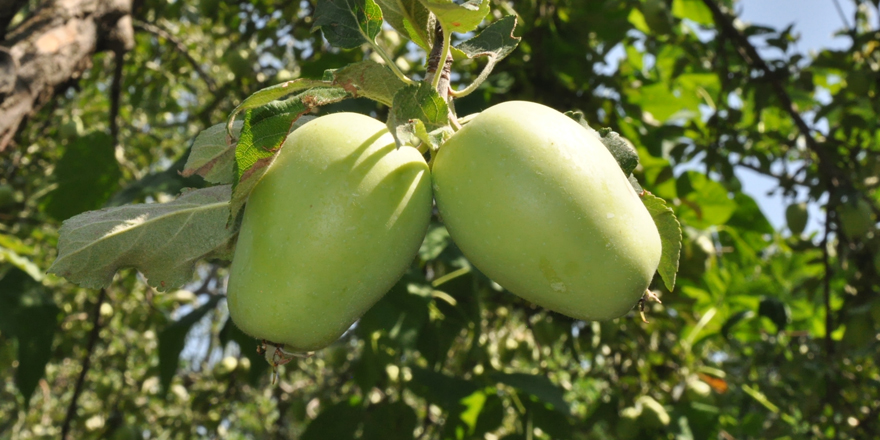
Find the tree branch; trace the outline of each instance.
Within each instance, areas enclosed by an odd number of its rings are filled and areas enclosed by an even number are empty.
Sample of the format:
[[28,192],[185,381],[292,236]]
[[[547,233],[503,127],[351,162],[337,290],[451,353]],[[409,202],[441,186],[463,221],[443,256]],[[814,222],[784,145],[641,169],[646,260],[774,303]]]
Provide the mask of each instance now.
[[72,420],[76,416],[78,399],[84,386],[86,376],[91,364],[91,356],[96,345],[101,327],[101,319],[100,309],[106,298],[106,289],[101,289],[99,296],[93,311],[94,315],[85,354],[83,358],[81,371],[75,385],[74,392],[63,423],[61,433],[61,440],[67,440],[69,437],[69,433]]
[[[822,248],[822,260],[824,268],[823,287],[823,294],[825,317],[825,326],[824,345],[827,365],[830,367],[834,364],[832,359],[834,346],[831,334],[833,330],[833,320],[831,304],[831,292],[830,281],[832,270],[828,248],[830,228],[830,223],[829,214],[833,209],[834,200],[829,200],[829,205],[826,210],[824,235],[820,245]],[[830,381],[830,377],[826,377],[825,395],[824,400],[827,404],[836,391]],[[829,376],[831,374],[825,373]]]
[[[3,46],[8,54],[7,60],[0,60],[0,123],[0,153],[10,144],[24,121],[49,101],[62,86],[78,79],[91,64],[91,57],[95,52],[103,50],[129,50],[134,44],[130,18],[132,0],[48,0],[34,15],[6,36]],[[11,0],[0,0],[1,4]]]
[[134,23],[134,27],[157,36],[166,40],[172,44],[176,50],[182,54],[188,62],[194,69],[198,75],[206,84],[209,90],[212,94],[216,92],[216,84],[213,79],[204,71],[202,67],[193,57],[185,45],[167,31],[155,25],[137,20]]
[[453,60],[451,52],[447,50],[447,57],[441,69],[440,64],[443,50],[444,34],[438,20],[435,28],[434,45],[428,57],[428,63],[426,77],[426,81],[433,81],[434,77],[439,69],[440,78],[438,83],[437,90],[440,95],[444,100],[448,99],[449,86],[450,82],[451,65]]
[[745,35],[735,28],[729,16],[712,0],[703,0],[704,4],[710,9],[721,33],[735,44],[737,51],[749,67],[762,71],[784,109],[790,116],[801,133],[805,138],[807,147],[818,157],[817,164],[820,172],[832,187],[840,186],[839,173],[832,165],[833,161],[828,152],[814,137],[811,129],[799,113],[781,80],[786,76],[786,72],[777,72],[769,67]]
[[110,106],[108,118],[109,122],[110,132],[114,145],[119,145],[119,127],[118,118],[120,106],[121,86],[123,77],[124,57],[124,52],[115,52],[115,68],[109,96]]

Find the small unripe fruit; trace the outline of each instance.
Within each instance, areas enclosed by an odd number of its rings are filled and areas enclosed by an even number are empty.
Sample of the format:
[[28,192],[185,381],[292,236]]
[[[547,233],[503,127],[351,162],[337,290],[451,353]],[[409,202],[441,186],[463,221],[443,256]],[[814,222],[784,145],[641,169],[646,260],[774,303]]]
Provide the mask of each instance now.
[[788,206],[785,212],[786,220],[791,233],[796,236],[801,234],[804,230],[808,220],[808,212],[806,203],[796,203]]
[[860,199],[854,203],[845,203],[838,207],[838,214],[841,228],[844,234],[851,239],[856,239],[862,237],[874,228],[876,221],[870,205],[864,200]]
[[214,374],[219,377],[225,376],[235,371],[239,363],[237,358],[232,356],[225,357],[219,362],[214,366]]

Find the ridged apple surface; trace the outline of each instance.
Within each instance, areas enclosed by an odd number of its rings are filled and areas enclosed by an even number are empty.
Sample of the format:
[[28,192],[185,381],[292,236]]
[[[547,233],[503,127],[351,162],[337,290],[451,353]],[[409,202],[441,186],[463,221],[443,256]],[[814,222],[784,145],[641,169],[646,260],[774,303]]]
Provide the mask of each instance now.
[[622,316],[636,304],[652,280],[661,256],[661,240],[652,218],[611,154],[596,136],[566,116],[548,107],[534,103],[514,101],[493,106],[471,120],[441,147],[432,167],[434,194],[441,216],[453,240],[475,266],[506,289],[541,306],[578,319],[601,320]]
[[425,235],[432,207],[430,177],[427,165],[417,150],[407,147],[398,149],[384,124],[364,115],[349,113],[338,113],[315,119],[296,130],[286,139],[279,155],[253,190],[247,203],[233,260],[228,288],[228,306],[233,322],[249,335],[283,345],[286,351],[302,352],[320,349],[332,343],[392,287],[409,267]]

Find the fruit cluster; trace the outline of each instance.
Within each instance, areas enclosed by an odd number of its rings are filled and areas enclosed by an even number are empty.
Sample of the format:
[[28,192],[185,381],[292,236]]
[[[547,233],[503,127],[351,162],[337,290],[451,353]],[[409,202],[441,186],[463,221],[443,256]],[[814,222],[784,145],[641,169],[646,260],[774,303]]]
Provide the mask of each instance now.
[[491,107],[468,122],[440,147],[430,167],[415,148],[398,148],[384,124],[362,114],[338,113],[315,119],[290,134],[273,164],[251,193],[243,219],[228,287],[228,303],[232,319],[246,334],[275,343],[281,353],[307,352],[325,347],[341,335],[400,279],[411,263],[426,233],[434,200],[451,237],[475,267],[513,293],[546,308],[578,319],[601,320],[622,316],[639,301],[651,281],[661,257],[661,240],[653,219],[610,152],[595,135],[570,118],[548,107],[528,102],[509,102]]

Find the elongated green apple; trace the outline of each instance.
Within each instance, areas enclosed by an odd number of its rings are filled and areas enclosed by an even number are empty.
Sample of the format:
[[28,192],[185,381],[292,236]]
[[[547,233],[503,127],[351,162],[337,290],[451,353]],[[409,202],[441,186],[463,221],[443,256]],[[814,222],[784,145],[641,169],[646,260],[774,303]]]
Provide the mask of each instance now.
[[233,321],[246,333],[284,346],[285,351],[312,351],[329,345],[392,287],[409,266],[425,235],[430,215],[432,199],[428,166],[414,148],[397,148],[385,125],[367,116],[349,113],[338,113],[319,118],[304,125],[287,138],[279,155],[249,197],[232,265],[228,289],[228,306]]
[[612,156],[597,137],[563,114],[539,104],[524,102],[508,102],[489,108],[463,127],[442,146],[434,162],[432,173],[435,198],[443,220],[453,240],[477,268],[510,291],[539,305],[575,318],[593,320],[611,319],[623,315],[637,303],[648,286],[659,263],[661,252],[659,233],[651,217]]

